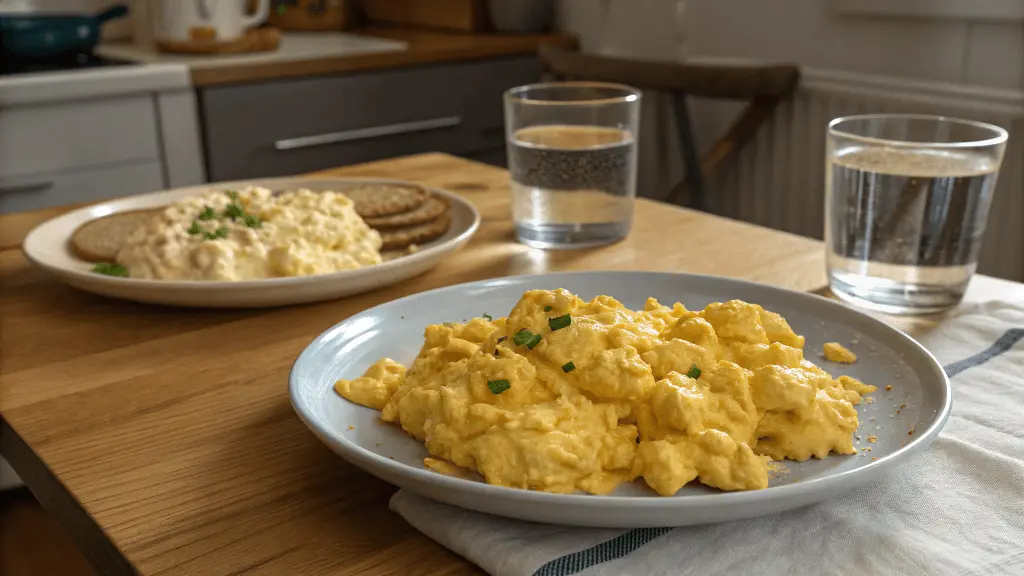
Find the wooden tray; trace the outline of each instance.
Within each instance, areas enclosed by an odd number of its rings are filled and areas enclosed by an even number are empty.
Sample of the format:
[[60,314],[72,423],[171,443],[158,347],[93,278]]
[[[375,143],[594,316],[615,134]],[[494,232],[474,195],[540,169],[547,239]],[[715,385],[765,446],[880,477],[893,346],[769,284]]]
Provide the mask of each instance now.
[[226,54],[271,51],[277,49],[280,43],[281,33],[277,28],[251,28],[244,37],[235,40],[223,42],[213,41],[191,41],[187,42],[167,41],[157,41],[157,48],[163,52],[189,54]]

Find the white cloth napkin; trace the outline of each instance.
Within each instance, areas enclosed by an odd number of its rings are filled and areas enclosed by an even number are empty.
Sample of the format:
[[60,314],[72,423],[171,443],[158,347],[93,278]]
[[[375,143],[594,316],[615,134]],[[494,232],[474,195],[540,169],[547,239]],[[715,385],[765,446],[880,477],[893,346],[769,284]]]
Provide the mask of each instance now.
[[392,498],[390,507],[420,531],[495,576],[629,576],[698,574],[705,576],[741,574],[775,575],[880,574],[983,576],[1024,575],[1024,306],[994,301],[973,308],[939,325],[919,340],[945,365],[954,387],[953,413],[942,434],[929,449],[873,485],[808,507],[764,517],[712,525],[663,529],[588,529],[537,524],[468,511],[400,491]]

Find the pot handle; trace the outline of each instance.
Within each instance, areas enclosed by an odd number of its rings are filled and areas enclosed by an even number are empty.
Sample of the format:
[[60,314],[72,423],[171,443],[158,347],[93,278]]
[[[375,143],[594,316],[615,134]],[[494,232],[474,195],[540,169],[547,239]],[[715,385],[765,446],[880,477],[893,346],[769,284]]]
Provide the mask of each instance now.
[[129,13],[128,5],[120,4],[112,7],[98,14],[95,18],[101,23],[109,20],[121,18],[127,16]]
[[268,18],[270,9],[270,0],[258,0],[255,12],[254,13],[243,17],[243,27],[248,28],[252,28],[260,25]]

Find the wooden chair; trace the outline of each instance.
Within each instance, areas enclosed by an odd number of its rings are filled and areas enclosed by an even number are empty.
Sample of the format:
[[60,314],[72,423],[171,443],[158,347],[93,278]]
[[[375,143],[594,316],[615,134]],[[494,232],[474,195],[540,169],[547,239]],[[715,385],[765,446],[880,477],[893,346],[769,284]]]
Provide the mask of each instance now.
[[[549,44],[539,47],[539,57],[545,72],[558,80],[582,80],[611,82],[625,84],[644,90],[653,90],[671,93],[686,175],[673,189],[668,198],[670,202],[699,209],[706,209],[705,180],[731,157],[739,153],[754,136],[759,126],[770,117],[780,103],[791,97],[799,81],[799,68],[789,65],[763,66],[722,66],[638,61],[590,55]],[[698,157],[686,96],[740,100],[749,100],[749,103],[704,157]]]

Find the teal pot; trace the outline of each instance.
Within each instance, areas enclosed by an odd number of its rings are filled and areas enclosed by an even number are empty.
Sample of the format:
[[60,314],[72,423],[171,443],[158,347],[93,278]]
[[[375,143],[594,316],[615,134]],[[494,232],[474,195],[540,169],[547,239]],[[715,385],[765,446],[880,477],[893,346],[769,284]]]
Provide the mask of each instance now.
[[80,53],[90,53],[99,42],[101,29],[104,22],[126,16],[129,10],[126,5],[117,5],[95,16],[50,14],[44,15],[20,14],[0,15],[0,53],[5,59],[22,60],[41,60],[56,59]]

